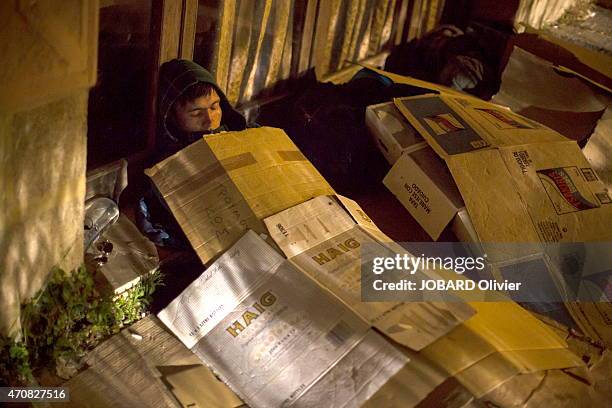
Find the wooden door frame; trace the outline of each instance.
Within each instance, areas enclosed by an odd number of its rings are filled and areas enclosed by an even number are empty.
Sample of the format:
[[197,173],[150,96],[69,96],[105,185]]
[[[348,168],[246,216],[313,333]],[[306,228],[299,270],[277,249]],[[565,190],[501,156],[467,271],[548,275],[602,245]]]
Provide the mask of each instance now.
[[148,65],[148,70],[146,108],[146,121],[145,132],[146,142],[145,149],[129,157],[129,162],[138,168],[142,167],[155,151],[157,139],[157,110],[159,69],[162,64],[175,58],[184,59],[192,59],[194,50],[198,4],[198,0],[153,0],[152,5],[150,27],[150,51]]

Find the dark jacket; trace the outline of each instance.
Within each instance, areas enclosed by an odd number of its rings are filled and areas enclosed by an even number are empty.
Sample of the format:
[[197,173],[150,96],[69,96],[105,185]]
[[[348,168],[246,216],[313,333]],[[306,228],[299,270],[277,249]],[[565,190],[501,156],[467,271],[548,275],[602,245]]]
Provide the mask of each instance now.
[[187,133],[175,127],[170,119],[174,104],[189,87],[198,83],[207,83],[213,86],[220,98],[220,104],[222,111],[222,122],[220,128],[208,132],[215,133],[222,131],[237,131],[247,129],[246,119],[232,107],[224,93],[217,85],[212,75],[205,69],[193,61],[175,59],[165,63],[161,67],[159,77],[159,87],[158,116],[159,120],[158,143],[158,158],[162,159],[178,151],[201,138],[204,133]]

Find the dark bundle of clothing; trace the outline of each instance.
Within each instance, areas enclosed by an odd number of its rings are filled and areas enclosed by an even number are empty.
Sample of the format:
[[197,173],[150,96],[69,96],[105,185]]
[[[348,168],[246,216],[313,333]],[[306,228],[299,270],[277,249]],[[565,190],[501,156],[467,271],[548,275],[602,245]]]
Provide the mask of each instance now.
[[373,184],[380,183],[389,168],[373,141],[365,125],[365,109],[369,105],[391,101],[395,97],[416,95],[426,93],[422,89],[393,83],[390,79],[367,69],[359,71],[347,84],[337,85],[313,81],[300,92],[294,103],[286,130],[293,140],[307,157],[329,182],[336,191],[342,194],[351,194],[370,190]]

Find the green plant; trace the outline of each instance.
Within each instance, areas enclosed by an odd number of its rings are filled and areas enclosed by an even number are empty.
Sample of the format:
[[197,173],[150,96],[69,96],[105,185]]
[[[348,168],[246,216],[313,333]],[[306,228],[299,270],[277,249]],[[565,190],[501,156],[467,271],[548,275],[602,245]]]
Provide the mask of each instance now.
[[0,383],[5,386],[15,386],[25,384],[32,384],[34,379],[29,362],[29,354],[27,349],[22,342],[15,342],[8,337],[0,336]]
[[0,337],[0,378],[5,382],[11,382],[15,385],[32,383],[33,378],[32,373],[44,367],[54,369],[58,361],[78,361],[92,348],[109,335],[116,333],[123,327],[140,319],[145,313],[152,299],[152,295],[158,285],[162,284],[161,274],[158,270],[144,278],[126,293],[114,298],[111,293],[102,293],[96,288],[92,274],[82,266],[70,274],[57,267],[52,270],[46,286],[29,302],[22,306],[22,334],[20,343],[5,337]]
[[158,286],[163,284],[162,279],[162,274],[157,271],[142,278],[136,285],[113,300],[114,312],[115,318],[121,328],[122,327],[131,324],[143,317],[143,314],[150,304],[153,293]]

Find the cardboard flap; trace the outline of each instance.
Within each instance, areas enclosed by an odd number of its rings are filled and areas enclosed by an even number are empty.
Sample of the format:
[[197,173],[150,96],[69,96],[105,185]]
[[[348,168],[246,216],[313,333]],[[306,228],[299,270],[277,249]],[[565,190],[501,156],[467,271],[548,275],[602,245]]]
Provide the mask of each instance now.
[[542,242],[563,242],[608,241],[612,238],[610,223],[612,219],[612,200],[606,188],[588,162],[575,142],[567,141],[555,143],[541,143],[501,148],[500,153],[508,172],[528,211],[529,217]]
[[612,201],[605,188],[582,154],[575,142],[544,143],[515,146],[455,156],[447,162],[462,194],[478,235],[483,242],[560,242],[605,241],[612,237],[609,222],[612,217]]
[[339,194],[335,196],[338,200],[343,205],[345,210],[351,215],[357,224],[365,228],[380,231],[380,230],[373,221],[355,201],[348,198]]
[[444,229],[452,220],[460,209],[464,206],[461,196],[444,162],[429,147],[414,152],[403,154],[382,181],[385,185],[398,199],[423,228],[436,241]]
[[519,115],[504,107],[473,98],[460,97],[447,95],[422,95],[418,96],[394,99],[395,104],[402,113],[440,156],[446,160],[451,156],[475,151],[491,147],[498,147],[529,143],[567,141],[565,137],[557,132],[539,123]]
[[451,156],[489,147],[490,143],[484,135],[484,131],[472,122],[470,117],[457,110],[452,102],[437,95],[430,94],[404,98],[395,98],[394,102],[400,111],[423,137],[439,156],[445,159]]
[[522,242],[538,242],[537,233],[529,221],[526,209],[498,150],[494,149],[461,155],[457,155],[447,162],[448,166],[461,193],[479,238],[483,243]]
[[235,243],[248,228],[262,234],[267,231],[261,219],[319,195],[334,194],[330,186],[281,129],[263,127],[237,132],[228,132],[206,136],[146,171],[153,181],[201,260],[206,263]]
[[[323,242],[351,229],[355,226],[355,221],[347,214],[341,210],[338,202],[329,196],[319,196],[300,205],[292,207],[264,220],[268,230],[272,238],[288,258],[295,256]],[[333,228],[328,227],[333,224]]]
[[542,124],[518,114],[508,108],[480,100],[469,98],[442,96],[441,98],[452,107],[454,111],[470,122],[493,147],[509,146],[528,143],[551,142],[568,141],[566,137]]

